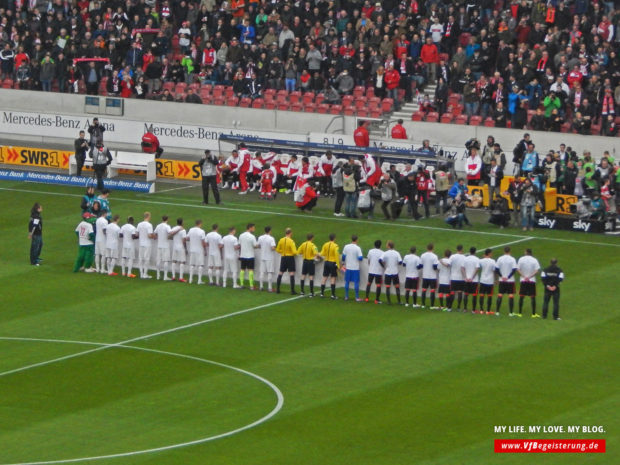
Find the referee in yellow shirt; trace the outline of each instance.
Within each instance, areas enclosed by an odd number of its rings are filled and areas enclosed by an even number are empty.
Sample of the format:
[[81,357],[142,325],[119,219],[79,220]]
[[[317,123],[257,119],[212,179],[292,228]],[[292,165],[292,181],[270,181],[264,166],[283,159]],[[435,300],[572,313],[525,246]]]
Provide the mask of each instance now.
[[295,256],[297,252],[296,244],[292,238],[292,229],[288,227],[285,231],[285,236],[279,240],[275,250],[281,255],[281,257],[279,273],[277,279],[277,288],[276,292],[280,293],[281,282],[283,273],[288,271],[290,276],[290,286],[292,295],[296,295],[295,288],[295,273],[296,269],[295,264]]
[[320,255],[325,261],[323,271],[323,276],[321,284],[321,297],[325,297],[324,293],[325,289],[325,285],[328,278],[331,278],[331,299],[335,300],[337,298],[335,294],[336,285],[336,281],[340,260],[339,247],[335,242],[336,234],[332,233],[329,236],[329,241],[323,244]]
[[301,290],[300,294],[304,296],[305,280],[306,276],[309,276],[309,280],[310,292],[309,297],[314,297],[314,287],[315,265],[315,261],[319,256],[318,250],[316,246],[312,241],[315,236],[310,232],[307,236],[307,240],[301,244],[297,250],[297,254],[302,256],[303,260],[300,285],[301,285]]

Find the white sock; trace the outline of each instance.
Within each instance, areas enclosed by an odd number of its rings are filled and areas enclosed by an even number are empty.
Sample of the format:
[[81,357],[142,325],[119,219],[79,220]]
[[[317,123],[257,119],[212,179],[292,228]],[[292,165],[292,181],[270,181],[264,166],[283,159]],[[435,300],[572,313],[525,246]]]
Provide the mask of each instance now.
[[202,282],[203,268],[203,266],[199,266],[198,269],[198,281],[199,283]]
[[179,263],[179,279],[182,279],[183,277],[183,271],[184,267],[183,263]]
[[189,283],[191,283],[193,279],[194,267],[195,266],[190,265],[189,270]]
[[168,275],[169,266],[169,262],[164,262],[164,272],[163,270],[164,275],[164,279],[167,279]]
[[128,260],[127,269],[127,275],[132,274],[133,264],[133,258],[129,258]]
[[208,267],[207,273],[210,285],[211,284],[213,283],[213,269],[212,267]]

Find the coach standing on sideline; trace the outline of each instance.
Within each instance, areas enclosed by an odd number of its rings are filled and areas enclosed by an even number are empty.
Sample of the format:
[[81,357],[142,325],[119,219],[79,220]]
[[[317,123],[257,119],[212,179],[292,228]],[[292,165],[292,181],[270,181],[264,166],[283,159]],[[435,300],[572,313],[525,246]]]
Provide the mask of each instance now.
[[542,318],[546,320],[548,311],[549,300],[553,298],[553,316],[554,320],[560,320],[559,313],[560,283],[564,278],[564,274],[561,268],[557,267],[557,259],[551,259],[550,266],[544,269],[541,275],[542,281],[545,287],[544,292],[544,297],[542,311]]
[[85,133],[83,130],[79,132],[79,137],[74,142],[75,154],[75,158],[77,165],[77,176],[81,176],[82,170],[86,157],[86,153],[89,147],[89,145],[85,138]]
[[209,187],[212,189],[216,204],[220,204],[220,196],[217,185],[216,172],[216,168],[219,161],[217,156],[213,155],[210,150],[205,150],[203,158],[199,162],[202,178],[203,205],[208,205]]
[[40,256],[43,244],[42,237],[42,219],[41,217],[42,207],[40,203],[36,202],[32,208],[29,223],[29,231],[28,236],[31,241],[30,256],[30,263],[34,266],[40,266],[41,261]]

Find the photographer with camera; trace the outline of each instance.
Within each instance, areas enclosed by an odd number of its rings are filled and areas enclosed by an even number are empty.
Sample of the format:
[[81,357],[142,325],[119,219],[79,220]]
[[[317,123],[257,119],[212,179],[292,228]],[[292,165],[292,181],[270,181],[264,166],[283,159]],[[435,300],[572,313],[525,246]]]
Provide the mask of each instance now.
[[380,182],[379,187],[381,193],[381,197],[382,203],[381,207],[386,220],[397,219],[390,216],[390,211],[388,208],[396,195],[396,182],[392,179],[388,173],[383,174]]
[[210,150],[205,150],[204,155],[199,162],[202,178],[202,184],[203,204],[206,205],[209,203],[209,186],[212,189],[216,204],[220,204],[220,196],[217,184],[217,167],[219,160],[216,155],[212,154]]
[[100,125],[99,121],[97,117],[94,117],[91,125],[89,125],[88,132],[90,135],[90,140],[89,144],[92,151],[97,144],[103,145],[103,134],[105,130],[104,126]]
[[518,188],[520,200],[520,206],[522,219],[521,222],[523,231],[529,230],[533,230],[535,215],[535,209],[538,197],[538,190],[534,185],[531,178],[527,177],[524,181]]

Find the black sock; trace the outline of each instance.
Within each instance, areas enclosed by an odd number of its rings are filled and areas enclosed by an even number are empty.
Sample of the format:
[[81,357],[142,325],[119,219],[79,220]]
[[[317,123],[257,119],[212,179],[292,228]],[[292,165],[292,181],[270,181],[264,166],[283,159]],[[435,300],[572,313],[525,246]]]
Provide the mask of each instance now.
[[492,303],[492,297],[490,294],[487,298],[487,312],[489,312],[491,311]]
[[324,295],[325,288],[325,284],[322,284],[321,287],[321,295]]
[[413,290],[412,294],[413,300],[413,304],[416,305],[417,305],[417,290]]
[[502,296],[498,296],[497,298],[496,305],[496,313],[499,313],[501,306],[502,300]]
[[472,310],[476,310],[477,300],[477,296],[475,293],[472,297]]
[[452,309],[454,300],[454,294],[451,292],[447,297],[447,307],[450,309]]
[[400,305],[401,301],[400,289],[399,287],[395,287],[397,299],[397,300]]
[[390,286],[386,286],[386,295],[388,303],[391,303],[390,292]]
[[370,292],[371,286],[371,284],[367,284],[366,289],[366,299],[369,299]]
[[457,295],[457,310],[461,308],[462,308],[463,294],[464,293],[460,292]]
[[512,315],[513,312],[514,306],[514,297],[509,297],[509,311]]
[[336,295],[336,286],[335,284],[331,284],[331,295],[334,296]]
[[376,286],[376,300],[379,301],[381,296],[382,288],[381,286]]
[[421,298],[422,306],[426,306],[426,289],[423,289],[421,294]]
[[314,283],[313,279],[310,279],[310,283],[309,281],[310,287],[310,293],[313,294],[314,294]]
[[280,292],[281,281],[282,279],[282,275],[278,275],[276,284],[276,288],[278,293]]
[[405,302],[408,306],[409,303],[410,290],[406,290],[405,295]]
[[520,296],[519,301],[519,314],[522,314],[522,310],[524,298],[523,296]]
[[430,291],[431,301],[431,307],[434,307],[435,301],[435,294],[434,290],[432,290]]
[[291,293],[295,293],[295,278],[294,276],[290,276],[290,283]]
[[441,307],[444,307],[444,294],[439,294],[439,302]]
[[536,314],[536,299],[535,297],[531,297],[532,313],[532,314]]
[[301,293],[304,293],[305,289],[305,279],[301,279],[300,281]]
[[468,300],[468,294],[464,294],[463,301],[463,310],[465,311],[467,310]]

